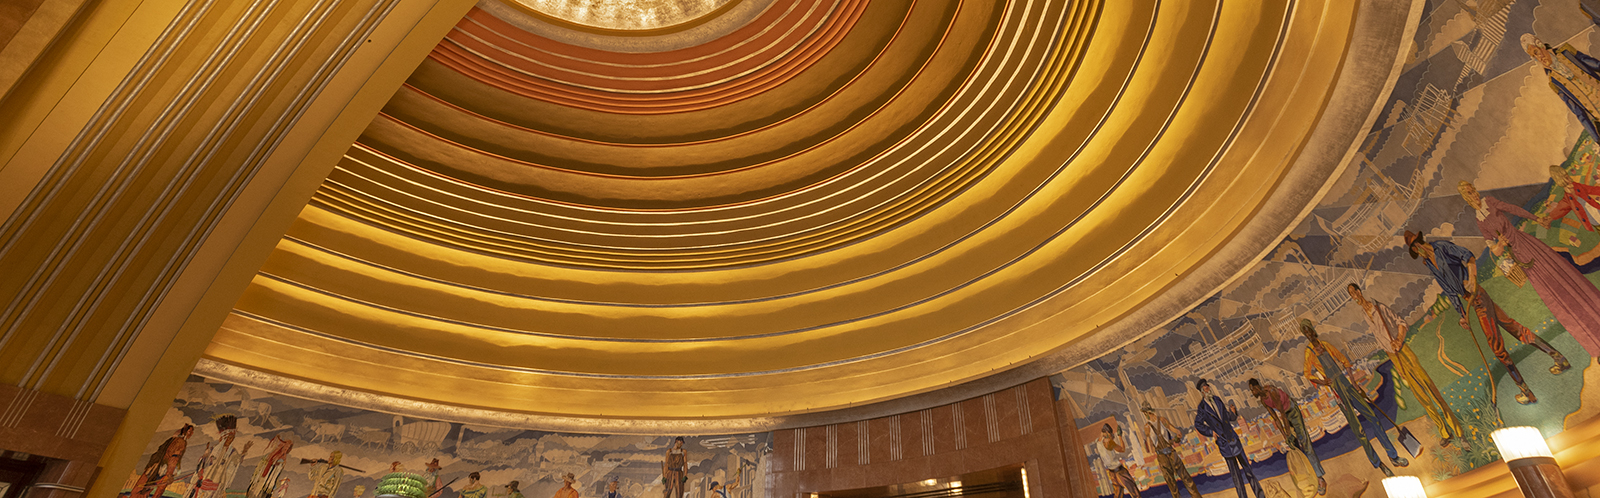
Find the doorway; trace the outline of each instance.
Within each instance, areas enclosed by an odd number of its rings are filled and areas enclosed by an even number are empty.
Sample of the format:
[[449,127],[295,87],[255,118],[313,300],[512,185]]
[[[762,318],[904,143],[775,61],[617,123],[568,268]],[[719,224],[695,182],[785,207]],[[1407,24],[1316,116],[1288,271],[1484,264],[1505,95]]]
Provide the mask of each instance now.
[[27,489],[35,483],[45,467],[45,463],[42,458],[21,453],[7,452],[0,452],[0,498],[20,498]]
[[970,473],[952,477],[936,478],[887,486],[802,494],[802,498],[936,498],[959,497],[982,498],[1029,498],[1025,486],[1025,474],[1022,464],[1009,466]]

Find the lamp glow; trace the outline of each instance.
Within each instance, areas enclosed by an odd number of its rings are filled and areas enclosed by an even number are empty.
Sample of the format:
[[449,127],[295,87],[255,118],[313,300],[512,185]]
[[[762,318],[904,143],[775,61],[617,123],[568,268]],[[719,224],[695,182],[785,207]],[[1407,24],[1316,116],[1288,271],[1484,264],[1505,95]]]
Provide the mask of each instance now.
[[1388,498],[1428,498],[1419,478],[1414,476],[1396,476],[1383,479],[1382,483]]
[[1506,462],[1536,457],[1553,458],[1553,455],[1540,431],[1535,427],[1520,426],[1502,428],[1491,433],[1491,437],[1502,456]]

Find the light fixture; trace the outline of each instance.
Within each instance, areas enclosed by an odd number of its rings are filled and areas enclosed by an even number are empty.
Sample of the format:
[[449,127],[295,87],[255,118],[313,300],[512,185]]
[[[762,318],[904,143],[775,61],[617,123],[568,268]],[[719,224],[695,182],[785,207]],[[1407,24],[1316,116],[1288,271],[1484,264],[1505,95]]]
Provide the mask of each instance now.
[[1020,469],[1024,498],[1031,498],[1028,483],[1027,473],[1025,468]]
[[1395,476],[1383,479],[1382,483],[1388,498],[1428,498],[1419,478],[1414,476]]
[[935,479],[927,479],[923,481],[922,480],[922,484],[926,486],[931,486],[936,485],[938,481]]
[[1491,437],[1524,495],[1533,498],[1573,498],[1573,494],[1560,468],[1540,431],[1536,427],[1504,427],[1491,433]]

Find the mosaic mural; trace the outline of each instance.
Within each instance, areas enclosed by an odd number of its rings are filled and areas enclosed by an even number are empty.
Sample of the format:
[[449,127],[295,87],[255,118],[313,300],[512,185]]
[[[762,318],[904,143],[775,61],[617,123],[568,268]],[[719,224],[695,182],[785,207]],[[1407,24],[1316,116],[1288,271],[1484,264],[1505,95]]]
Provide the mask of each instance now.
[[573,434],[478,426],[394,415],[329,404],[191,377],[148,446],[146,459],[124,485],[123,495],[135,498],[270,498],[274,497],[371,498],[380,494],[426,498],[629,497],[750,498],[761,495],[760,486],[769,467],[770,433],[712,436],[655,436]]
[[1101,495],[1167,496],[1171,486],[1230,496],[1251,488],[1255,496],[1359,496],[1387,473],[1419,476],[1426,482],[1447,479],[1499,459],[1487,432],[1504,425],[1532,425],[1549,437],[1593,417],[1600,373],[1591,356],[1600,353],[1600,193],[1595,136],[1600,110],[1600,61],[1587,55],[1600,48],[1596,22],[1579,0],[1429,0],[1394,92],[1358,152],[1311,215],[1270,254],[1225,289],[1162,328],[1120,350],[1052,377],[1060,399],[1071,401]]

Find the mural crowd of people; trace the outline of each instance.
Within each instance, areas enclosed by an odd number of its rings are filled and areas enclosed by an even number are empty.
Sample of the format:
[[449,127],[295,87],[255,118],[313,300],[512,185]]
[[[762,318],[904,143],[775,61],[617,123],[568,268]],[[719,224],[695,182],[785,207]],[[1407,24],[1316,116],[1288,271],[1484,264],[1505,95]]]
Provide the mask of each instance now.
[[[129,477],[123,493],[129,498],[375,498],[383,496],[377,484],[386,474],[418,471],[428,484],[421,496],[429,498],[526,498],[523,480],[488,481],[485,476],[528,476],[552,498],[600,497],[605,498],[751,498],[760,494],[756,485],[764,473],[768,442],[756,435],[697,438],[704,454],[695,455],[684,437],[668,438],[664,449],[652,449],[661,437],[567,435],[507,429],[509,437],[497,437],[493,431],[470,441],[466,433],[490,429],[431,421],[406,422],[398,415],[389,430],[363,426],[388,416],[248,390],[192,377],[184,392],[193,397],[179,399],[169,416],[183,421],[177,429],[152,443],[152,452],[140,471]],[[348,415],[337,422],[303,418],[299,425],[282,423],[281,417],[331,410]],[[202,431],[188,420],[209,416],[215,431]],[[253,434],[240,445],[241,422],[249,419]],[[231,411],[246,405],[254,408],[256,415],[243,418]],[[382,466],[365,463],[405,455]],[[212,399],[225,395],[239,395],[237,401]],[[420,459],[427,452],[438,452],[442,456]],[[359,460],[352,461],[345,451],[354,452]],[[256,438],[266,438],[256,452]],[[412,460],[415,470],[408,469],[405,458]],[[457,437],[452,448],[449,435]],[[529,463],[538,470],[524,470]],[[295,434],[303,434],[297,446]]]
[[[1263,498],[1286,482],[1302,496],[1358,496],[1377,478],[1405,473],[1440,481],[1496,460],[1487,432],[1505,425],[1537,425],[1549,435],[1600,414],[1586,409],[1596,397],[1582,379],[1600,350],[1600,61],[1584,50],[1600,40],[1592,17],[1578,14],[1576,3],[1550,0],[1453,0],[1427,2],[1414,50],[1379,118],[1332,191],[1270,256],[1183,317],[1122,348],[1052,377],[1060,398],[1074,409],[1101,494],[1111,496],[1233,494]],[[254,453],[251,439],[236,445],[243,419],[283,427],[266,413],[214,415],[215,440],[191,452],[196,425],[185,423],[152,443],[147,463],[127,481],[128,498],[372,498],[363,485],[341,490],[348,475],[368,476],[337,449],[313,459],[291,457],[296,443],[280,431]],[[517,448],[533,462],[558,454],[595,475],[540,468],[540,490],[558,497],[752,498],[766,458],[756,436],[724,437],[714,457],[696,459],[682,438],[633,440],[587,454],[605,435],[558,448],[531,441]],[[524,498],[523,480],[484,483],[478,470],[445,481],[439,458],[424,463],[429,498]],[[435,451],[446,434],[457,434],[456,453],[477,447],[464,443],[465,426],[423,421],[405,426],[430,432]],[[651,479],[604,475],[617,469],[634,469]],[[513,440],[484,442],[486,448],[512,448]],[[471,464],[458,458],[453,471]],[[174,413],[192,411],[186,401]]]
[[[1331,193],[1277,251],[1228,288],[1160,331],[1054,378],[1060,397],[1075,407],[1082,431],[1098,430],[1086,453],[1104,496],[1194,495],[1231,489],[1239,498],[1277,496],[1266,479],[1279,476],[1302,496],[1357,496],[1378,478],[1404,473],[1439,481],[1497,459],[1487,433],[1506,425],[1538,425],[1548,435],[1596,416],[1571,417],[1594,398],[1582,378],[1600,352],[1600,179],[1595,171],[1600,153],[1600,61],[1581,49],[1596,38],[1596,26],[1566,3],[1534,0],[1430,1],[1417,37],[1417,59],[1409,62],[1380,119],[1340,183],[1350,191]],[[1538,122],[1569,129],[1560,165],[1517,160],[1533,156],[1530,145],[1500,139]],[[1548,43],[1533,34],[1506,35],[1518,28],[1561,36],[1566,42]],[[1129,438],[1142,442],[1142,452],[1128,451]],[[1363,465],[1353,458],[1357,446],[1367,458]]]

